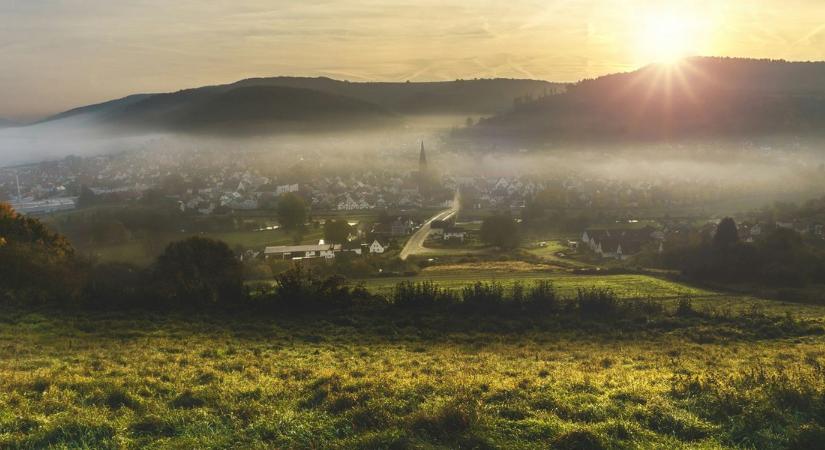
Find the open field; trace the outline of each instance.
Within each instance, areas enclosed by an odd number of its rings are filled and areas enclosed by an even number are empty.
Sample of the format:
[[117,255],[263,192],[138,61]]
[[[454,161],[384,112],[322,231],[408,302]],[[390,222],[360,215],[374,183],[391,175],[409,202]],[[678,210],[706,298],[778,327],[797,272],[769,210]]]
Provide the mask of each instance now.
[[542,247],[536,246],[531,246],[526,249],[527,253],[540,258],[543,260],[568,267],[578,268],[592,266],[590,264],[567,257],[563,258],[556,255],[560,252],[566,253],[570,251],[568,247],[563,242],[556,240],[552,240],[550,241],[537,241],[540,242],[546,242],[546,246]]
[[0,324],[0,448],[362,448],[538,448],[587,449],[614,448],[816,448],[825,434],[825,343],[822,308],[810,308],[795,318],[759,319],[680,319],[664,317],[648,324],[542,320],[535,317],[446,319],[405,314],[384,316],[352,315],[293,319],[180,317],[149,313],[72,315],[4,310]]
[[[102,262],[129,262],[141,266],[149,265],[157,255],[161,253],[167,244],[194,236],[208,237],[226,242],[231,248],[240,247],[247,249],[263,250],[266,246],[277,245],[289,245],[293,243],[293,238],[290,234],[280,230],[268,230],[264,231],[239,231],[192,233],[162,233],[149,239],[137,239],[121,244],[95,246],[81,250],[81,254],[92,256]],[[315,244],[323,237],[322,230],[318,229],[308,229],[303,236],[302,244]]]
[[546,272],[528,271],[469,270],[448,270],[451,266],[434,267],[432,271],[426,270],[414,278],[392,277],[361,280],[371,291],[382,293],[391,291],[396,284],[402,281],[432,281],[445,288],[456,289],[475,282],[497,282],[510,287],[515,281],[527,284],[540,280],[551,280],[560,294],[569,296],[575,293],[578,288],[598,287],[609,288],[622,298],[673,298],[686,295],[697,297],[718,297],[723,295],[717,293],[645,275],[628,274],[614,275],[578,275],[552,270]]

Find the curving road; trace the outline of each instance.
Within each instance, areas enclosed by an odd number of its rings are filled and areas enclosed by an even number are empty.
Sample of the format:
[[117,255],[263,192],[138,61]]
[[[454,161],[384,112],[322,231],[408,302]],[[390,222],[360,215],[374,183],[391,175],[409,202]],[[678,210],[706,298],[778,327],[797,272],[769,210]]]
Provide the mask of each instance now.
[[423,245],[431,230],[431,225],[433,221],[440,220],[446,220],[457,214],[459,210],[459,197],[457,191],[452,205],[449,209],[440,212],[426,221],[409,239],[401,251],[399,257],[404,261],[411,255],[426,253],[428,249],[426,249]]

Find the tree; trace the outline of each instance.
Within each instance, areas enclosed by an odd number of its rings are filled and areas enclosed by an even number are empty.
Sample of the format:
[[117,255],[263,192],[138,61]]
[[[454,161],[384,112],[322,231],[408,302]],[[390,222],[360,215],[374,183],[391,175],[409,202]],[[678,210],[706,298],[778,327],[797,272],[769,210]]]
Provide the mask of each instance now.
[[157,294],[172,306],[199,306],[229,304],[239,299],[242,293],[242,266],[226,243],[208,238],[194,237],[185,240],[171,243],[158,258],[152,269],[152,279]]
[[277,210],[278,219],[283,229],[288,230],[294,230],[303,228],[307,218],[307,209],[306,204],[303,198],[293,193],[285,193],[279,199]]
[[346,220],[342,219],[338,220],[332,219],[334,220],[327,220],[324,225],[324,238],[326,242],[336,244],[342,244],[347,242],[352,229]]
[[512,249],[518,247],[520,240],[517,224],[509,214],[497,214],[485,218],[482,224],[480,232],[481,240],[490,245],[496,246],[505,249]]
[[143,270],[131,264],[119,262],[101,263],[90,267],[83,291],[83,299],[86,305],[97,308],[109,308],[113,309],[140,306],[141,299]]
[[80,191],[77,203],[79,207],[85,207],[90,206],[94,204],[99,200],[96,195],[87,185],[81,185]]
[[718,248],[727,248],[739,242],[739,238],[737,228],[734,220],[729,217],[725,217],[718,225],[713,240],[714,246]]
[[62,235],[52,232],[39,220],[18,214],[9,205],[0,203],[0,296],[5,289],[15,298],[26,300],[50,300],[72,298],[78,293],[82,282],[81,262],[74,259],[74,250],[66,238]]

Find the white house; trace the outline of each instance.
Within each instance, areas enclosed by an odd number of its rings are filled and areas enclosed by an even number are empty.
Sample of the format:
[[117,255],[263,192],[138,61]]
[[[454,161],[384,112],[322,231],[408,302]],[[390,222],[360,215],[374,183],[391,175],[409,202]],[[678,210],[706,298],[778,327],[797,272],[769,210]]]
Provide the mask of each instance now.
[[369,252],[372,254],[381,254],[385,252],[388,246],[388,245],[380,243],[378,240],[374,240],[372,244],[370,244],[369,248]]
[[445,228],[443,232],[443,239],[446,240],[457,239],[463,242],[466,235],[466,231],[460,228],[454,227]]
[[297,192],[301,189],[299,189],[299,184],[289,184],[285,185],[280,185],[276,187],[276,195],[281,195],[287,193]]

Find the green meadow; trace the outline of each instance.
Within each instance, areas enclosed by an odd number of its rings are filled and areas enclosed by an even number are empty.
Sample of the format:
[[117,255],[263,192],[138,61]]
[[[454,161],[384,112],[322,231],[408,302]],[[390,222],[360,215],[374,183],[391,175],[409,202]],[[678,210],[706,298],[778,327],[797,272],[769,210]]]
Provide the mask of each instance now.
[[496,282],[508,287],[517,282],[527,285],[539,280],[548,280],[552,282],[559,293],[564,296],[574,295],[577,289],[594,287],[609,288],[622,298],[675,298],[681,296],[704,297],[719,297],[721,294],[647,275],[627,274],[611,275],[577,275],[559,271],[533,272],[529,271],[508,273],[499,271],[474,270],[466,271],[436,271],[424,272],[413,278],[396,277],[376,278],[360,280],[369,290],[380,293],[390,292],[396,284],[404,280],[421,281],[431,281],[445,288],[456,289],[477,282]]
[[[127,313],[74,313],[4,309],[0,315],[0,448],[340,448],[344,449],[419,448],[625,449],[636,448],[821,448],[825,432],[825,307],[791,306],[764,300],[716,296],[694,301],[695,314],[679,314],[670,300],[659,315],[600,320],[553,314],[525,316],[470,314],[466,317],[399,311],[371,311],[284,317]],[[577,277],[564,275],[552,279],[563,290],[604,281],[630,298],[641,292],[667,298],[693,289],[653,278],[636,276]]]

